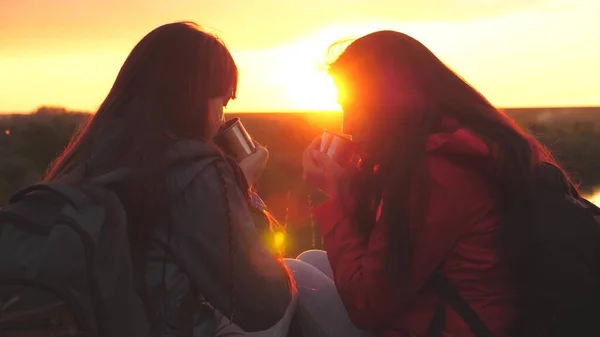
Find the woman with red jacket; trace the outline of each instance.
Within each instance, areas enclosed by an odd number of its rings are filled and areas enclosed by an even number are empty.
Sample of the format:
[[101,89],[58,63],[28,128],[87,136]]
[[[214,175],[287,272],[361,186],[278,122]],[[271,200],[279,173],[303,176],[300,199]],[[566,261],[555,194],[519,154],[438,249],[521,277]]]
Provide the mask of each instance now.
[[[413,38],[394,31],[379,31],[353,41],[329,68],[338,88],[340,105],[343,109],[343,132],[352,136],[361,151],[362,163],[356,168],[346,170],[318,150],[320,139],[316,139],[304,153],[304,178],[331,198],[315,209],[315,217],[324,238],[327,253],[316,251],[304,253],[303,260],[328,260],[338,292],[352,322],[359,328],[371,331],[379,336],[473,336],[471,329],[450,306],[439,301],[438,290],[432,283],[431,275],[438,270],[475,312],[493,335],[498,337],[514,335],[518,317],[516,288],[510,254],[512,233],[519,232],[517,226],[501,225],[500,218],[507,210],[525,203],[531,195],[535,167],[542,161],[553,162],[547,150],[438,59],[430,50]],[[434,313],[442,321],[437,331],[431,330]]]

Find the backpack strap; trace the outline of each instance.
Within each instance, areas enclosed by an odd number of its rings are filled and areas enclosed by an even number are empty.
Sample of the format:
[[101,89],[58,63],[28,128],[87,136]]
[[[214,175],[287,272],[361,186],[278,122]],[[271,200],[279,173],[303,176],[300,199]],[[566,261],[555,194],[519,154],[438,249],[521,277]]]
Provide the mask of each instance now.
[[427,337],[441,337],[445,324],[445,304],[448,303],[459,315],[472,331],[475,337],[493,337],[492,333],[478,315],[462,297],[450,283],[441,272],[441,268],[437,268],[431,276],[430,279],[437,290],[439,301],[435,312],[427,333]]
[[426,336],[427,337],[441,337],[445,326],[446,318],[446,302],[445,297],[441,296],[438,290],[438,301],[434,313],[433,317],[430,322]]
[[20,190],[9,199],[10,204],[17,202],[22,199],[27,195],[33,192],[40,191],[52,192],[60,196],[75,209],[80,209],[90,201],[89,197],[84,193],[75,188],[63,183],[57,182],[44,182],[40,183],[34,184]]

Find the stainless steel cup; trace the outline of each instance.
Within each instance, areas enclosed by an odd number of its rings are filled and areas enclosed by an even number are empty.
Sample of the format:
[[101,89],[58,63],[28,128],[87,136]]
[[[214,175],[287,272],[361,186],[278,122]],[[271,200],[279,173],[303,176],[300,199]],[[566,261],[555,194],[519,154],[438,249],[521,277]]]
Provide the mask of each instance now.
[[343,167],[347,167],[356,162],[357,158],[358,158],[356,145],[352,141],[350,136],[337,133],[328,130],[324,130],[321,138],[320,151],[326,154]]
[[236,117],[225,122],[214,140],[217,146],[218,146],[225,152],[237,161],[239,161],[243,159],[256,151],[256,147],[251,137],[242,124],[240,118]]

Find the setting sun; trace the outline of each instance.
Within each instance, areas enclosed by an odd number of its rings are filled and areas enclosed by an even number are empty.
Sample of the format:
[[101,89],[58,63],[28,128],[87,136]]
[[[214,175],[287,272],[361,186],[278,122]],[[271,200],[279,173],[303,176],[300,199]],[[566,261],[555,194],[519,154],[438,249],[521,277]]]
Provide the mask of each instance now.
[[303,73],[299,70],[294,80],[288,87],[290,91],[290,95],[295,106],[304,110],[331,111],[340,109],[336,98],[337,96],[336,89],[332,80],[324,71],[308,71]]
[[[326,54],[329,38],[327,41],[310,37],[273,48],[234,53],[239,61],[240,73],[240,85],[239,92],[245,94],[247,104],[255,104],[253,93],[260,89],[269,91],[271,96],[269,100],[263,100],[255,103],[264,106],[283,101],[287,102],[293,111],[341,111],[337,101],[336,89],[333,80],[327,73],[327,63]],[[267,63],[268,71],[256,72]],[[238,109],[235,101],[232,105],[234,110]],[[264,110],[276,110],[269,107]]]

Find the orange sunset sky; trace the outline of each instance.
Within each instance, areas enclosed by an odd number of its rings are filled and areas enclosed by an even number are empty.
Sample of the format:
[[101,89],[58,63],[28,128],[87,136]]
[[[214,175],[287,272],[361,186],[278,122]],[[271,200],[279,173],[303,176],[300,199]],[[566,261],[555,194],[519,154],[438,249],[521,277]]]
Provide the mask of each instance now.
[[171,21],[192,20],[221,37],[232,51],[240,69],[239,99],[229,106],[229,112],[337,110],[334,88],[323,70],[328,46],[337,40],[356,37],[380,29],[394,29],[410,34],[424,43],[487,96],[495,104],[503,107],[600,105],[600,0],[187,0],[0,0],[0,112],[27,112],[43,104],[64,106],[73,109],[93,111],[101,103],[129,51],[142,36],[157,26]]

